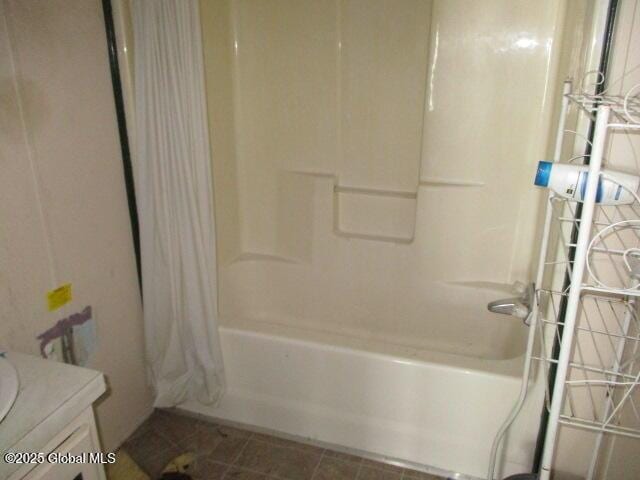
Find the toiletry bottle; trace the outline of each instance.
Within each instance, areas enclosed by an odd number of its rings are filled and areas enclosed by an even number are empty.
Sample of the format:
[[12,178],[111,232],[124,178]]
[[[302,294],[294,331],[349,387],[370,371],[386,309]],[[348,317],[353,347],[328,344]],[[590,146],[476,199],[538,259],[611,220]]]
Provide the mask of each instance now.
[[[540,160],[534,183],[538,186],[550,188],[558,195],[568,199],[583,202],[585,193],[588,175],[588,166],[555,163]],[[598,184],[596,198],[596,203],[603,205],[618,205],[634,203],[635,198],[631,192],[637,193],[640,185],[640,177],[622,172],[602,169]]]

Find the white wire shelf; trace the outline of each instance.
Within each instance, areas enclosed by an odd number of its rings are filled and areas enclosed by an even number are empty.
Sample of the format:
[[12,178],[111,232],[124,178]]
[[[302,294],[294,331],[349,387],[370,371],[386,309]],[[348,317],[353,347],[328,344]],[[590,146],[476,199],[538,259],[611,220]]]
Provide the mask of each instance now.
[[[588,269],[582,282],[582,291],[603,295],[627,296],[640,297],[640,281],[629,267],[629,257],[634,257],[640,264],[640,204],[635,202],[628,205],[603,206],[596,204],[591,229],[591,238],[597,237],[590,248],[587,259]],[[581,220],[577,219],[578,202],[555,196],[550,198],[553,211],[553,227],[558,235],[558,248],[545,263],[547,267],[553,265],[566,267],[568,274],[572,274],[571,250],[578,246],[572,233],[580,228]]]
[[[574,351],[565,381],[565,400],[560,417],[560,423],[602,432],[615,433],[640,438],[640,329],[635,298],[623,299],[586,294],[581,297],[574,337]],[[540,342],[540,353],[532,358],[541,362],[546,374],[557,361],[552,355],[554,340],[561,338],[564,323],[557,320],[561,312],[563,299],[568,293],[540,289],[537,293],[538,310],[540,314],[537,325]],[[547,391],[547,408],[550,408],[549,395]]]
[[585,112],[590,118],[595,119],[595,115],[599,106],[606,106],[610,107],[612,115],[611,121],[608,126],[611,128],[640,129],[640,85],[637,85],[625,95],[597,95],[581,93],[582,94],[566,94],[567,98]]
[[[545,230],[536,280],[537,289],[536,317],[532,319],[540,352],[529,357],[540,362],[547,379],[546,406],[549,412],[541,465],[540,480],[550,480],[559,424],[595,431],[594,452],[586,478],[593,479],[606,433],[640,438],[640,326],[637,309],[640,295],[640,198],[637,191],[630,192],[636,200],[630,204],[605,206],[596,202],[606,168],[632,170],[640,175],[640,162],[635,144],[640,132],[640,83],[629,89],[622,95],[571,94],[571,84],[566,84],[553,159],[570,163],[583,159],[589,165],[583,204],[549,194],[545,218]],[[579,128],[574,131],[565,127],[570,105],[577,106]],[[572,141],[564,141],[567,133],[575,135]],[[592,135],[585,137],[586,125]]]

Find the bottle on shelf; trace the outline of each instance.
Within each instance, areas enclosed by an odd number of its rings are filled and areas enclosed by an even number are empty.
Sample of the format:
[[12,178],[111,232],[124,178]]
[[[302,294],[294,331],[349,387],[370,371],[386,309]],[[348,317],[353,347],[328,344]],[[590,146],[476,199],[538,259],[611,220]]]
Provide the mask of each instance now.
[[[539,161],[534,184],[538,186],[549,188],[558,195],[568,199],[582,202],[585,196],[589,166],[565,164],[543,161]],[[635,201],[634,193],[637,193],[640,186],[640,177],[626,173],[602,168],[600,175],[595,202],[601,205],[619,205],[630,204]]]

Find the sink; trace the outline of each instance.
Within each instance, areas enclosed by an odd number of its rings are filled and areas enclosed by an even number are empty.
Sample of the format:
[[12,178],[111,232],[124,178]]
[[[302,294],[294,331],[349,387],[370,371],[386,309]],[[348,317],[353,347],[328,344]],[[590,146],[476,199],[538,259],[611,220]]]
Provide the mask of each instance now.
[[17,373],[12,364],[5,358],[0,356],[0,422],[2,421],[11,408],[17,396],[19,384]]

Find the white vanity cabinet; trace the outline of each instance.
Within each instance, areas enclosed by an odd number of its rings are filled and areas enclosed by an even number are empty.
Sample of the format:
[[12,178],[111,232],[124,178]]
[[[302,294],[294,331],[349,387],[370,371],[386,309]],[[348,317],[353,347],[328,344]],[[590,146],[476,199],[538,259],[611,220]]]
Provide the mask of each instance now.
[[[7,357],[17,370],[20,383],[19,391],[14,406],[0,424],[0,480],[106,480],[103,461],[109,461],[105,453],[100,458],[102,452],[93,411],[93,404],[106,390],[103,374],[99,372],[45,360],[23,354],[9,353]],[[32,463],[7,463],[3,457],[7,453],[28,452],[39,457],[27,459]]]

